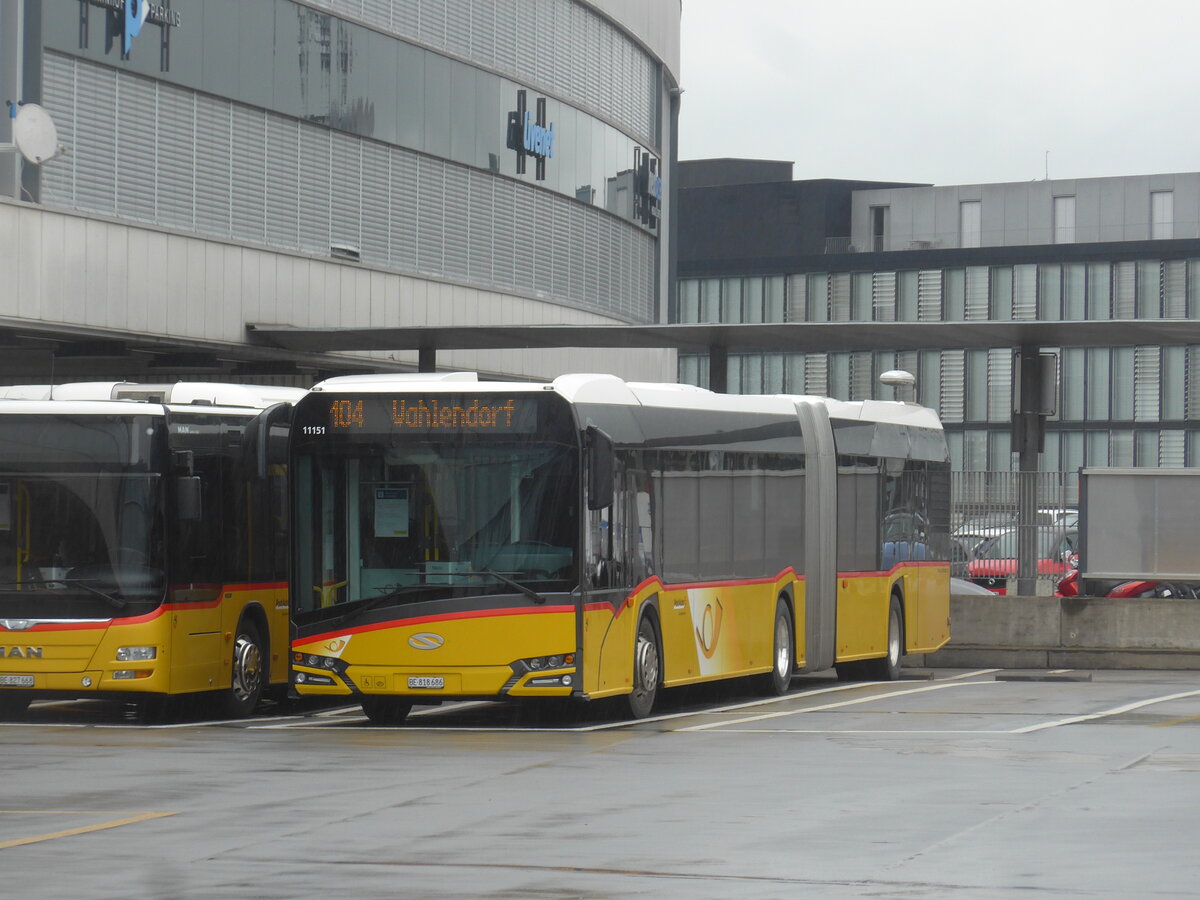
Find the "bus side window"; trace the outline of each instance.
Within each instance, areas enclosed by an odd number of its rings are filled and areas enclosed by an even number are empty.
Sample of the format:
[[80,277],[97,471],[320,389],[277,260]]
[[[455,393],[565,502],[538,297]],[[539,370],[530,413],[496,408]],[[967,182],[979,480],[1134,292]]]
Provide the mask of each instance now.
[[176,573],[172,577],[181,581],[218,583],[222,580],[216,566],[224,552],[236,552],[237,542],[233,533],[239,531],[240,521],[227,522],[223,514],[222,492],[224,484],[221,460],[215,457],[197,457],[195,473],[200,477],[202,518],[194,520],[183,520],[176,523],[177,538],[173,544],[172,563]]
[[640,470],[630,470],[627,475],[627,489],[624,493],[628,510],[628,539],[627,558],[630,566],[629,577],[630,584],[638,583],[654,573],[653,506],[651,481],[647,472]]
[[612,506],[589,512],[587,571],[592,588],[607,588],[620,586],[623,582],[625,570],[627,532],[625,527],[630,514],[626,508],[629,490],[622,489],[626,486],[626,474],[622,460],[616,459],[614,476],[617,488]]

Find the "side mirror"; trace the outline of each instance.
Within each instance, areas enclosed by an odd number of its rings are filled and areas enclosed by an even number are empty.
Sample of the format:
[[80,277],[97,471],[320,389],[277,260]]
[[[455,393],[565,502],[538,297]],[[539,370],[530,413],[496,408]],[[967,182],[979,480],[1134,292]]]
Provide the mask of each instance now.
[[282,462],[286,459],[286,449],[281,452],[272,445],[272,427],[286,428],[290,423],[293,408],[290,403],[280,402],[265,409],[247,425],[244,434],[244,449],[248,468],[252,475],[260,480],[266,479],[270,464]]
[[181,521],[186,520],[195,521],[200,519],[202,515],[201,480],[199,476],[189,475],[175,478],[176,511],[177,517]]
[[604,509],[611,506],[614,498],[614,475],[615,467],[613,443],[609,436],[595,426],[587,426],[585,444],[587,451],[587,476],[588,510]]

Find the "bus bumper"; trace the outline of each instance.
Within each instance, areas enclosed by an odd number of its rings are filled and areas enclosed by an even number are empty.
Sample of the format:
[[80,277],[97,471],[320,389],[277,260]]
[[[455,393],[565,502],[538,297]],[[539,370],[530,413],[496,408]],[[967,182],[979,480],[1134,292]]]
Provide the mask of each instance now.
[[59,695],[88,695],[96,693],[162,693],[167,691],[167,677],[165,672],[144,668],[134,668],[135,664],[131,663],[128,668],[106,670],[96,669],[68,672],[40,671],[33,673],[17,673],[0,671],[0,691],[16,690]]
[[450,669],[438,668],[349,666],[342,673],[325,668],[293,663],[293,683],[298,694],[313,696],[352,696],[360,694],[406,696],[417,702],[439,702],[446,699],[492,697],[564,697],[572,695],[579,682],[574,667],[545,670],[517,671],[521,666],[485,666]]

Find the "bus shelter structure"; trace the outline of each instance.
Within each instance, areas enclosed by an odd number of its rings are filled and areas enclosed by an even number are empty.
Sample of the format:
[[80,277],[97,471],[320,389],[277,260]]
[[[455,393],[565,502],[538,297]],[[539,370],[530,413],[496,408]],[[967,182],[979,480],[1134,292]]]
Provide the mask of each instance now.
[[1019,456],[1018,561],[1018,593],[1034,593],[1036,576],[1036,476],[1046,417],[1055,413],[1058,378],[1051,349],[1072,347],[1200,345],[1200,320],[1147,319],[1076,321],[862,322],[607,325],[431,326],[388,328],[299,327],[283,324],[250,323],[246,327],[249,344],[302,353],[381,350],[417,351],[419,371],[436,371],[438,350],[585,348],[671,349],[708,355],[711,386],[720,391],[726,383],[729,353],[880,351],[1011,348],[1014,352],[1013,445]]

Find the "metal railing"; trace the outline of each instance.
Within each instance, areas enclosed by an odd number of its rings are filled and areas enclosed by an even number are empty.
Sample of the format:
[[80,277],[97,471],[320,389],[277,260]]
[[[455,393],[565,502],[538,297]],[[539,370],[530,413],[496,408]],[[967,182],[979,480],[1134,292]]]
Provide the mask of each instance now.
[[[996,591],[1015,592],[1019,575],[1034,582],[1037,595],[1052,594],[1059,580],[1072,565],[1071,553],[1078,547],[1078,473],[1040,472],[961,471],[952,473],[951,529],[953,537],[952,574]],[[1021,487],[1035,496],[1024,521],[1021,519]],[[1034,548],[1035,559],[1019,559],[1021,548]]]

